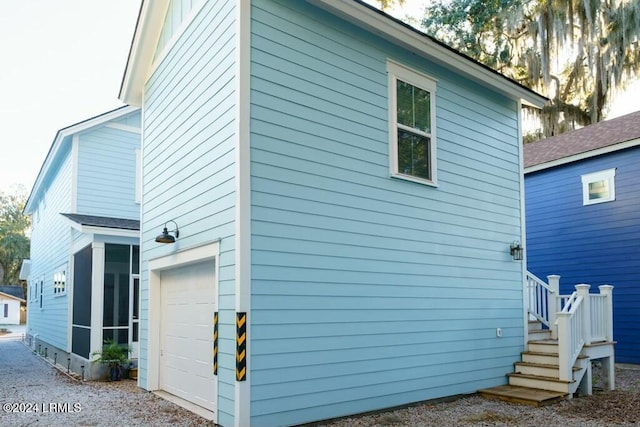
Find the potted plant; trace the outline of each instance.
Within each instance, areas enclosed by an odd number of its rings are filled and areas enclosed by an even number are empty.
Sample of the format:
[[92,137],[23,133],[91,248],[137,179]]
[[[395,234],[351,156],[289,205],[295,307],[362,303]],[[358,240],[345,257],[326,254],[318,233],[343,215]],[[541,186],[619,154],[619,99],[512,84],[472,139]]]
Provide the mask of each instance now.
[[92,363],[99,363],[109,365],[110,381],[117,381],[121,379],[122,373],[122,367],[127,365],[128,356],[131,351],[128,345],[122,345],[112,340],[105,340],[102,350],[94,352],[90,355],[98,357],[92,360]]

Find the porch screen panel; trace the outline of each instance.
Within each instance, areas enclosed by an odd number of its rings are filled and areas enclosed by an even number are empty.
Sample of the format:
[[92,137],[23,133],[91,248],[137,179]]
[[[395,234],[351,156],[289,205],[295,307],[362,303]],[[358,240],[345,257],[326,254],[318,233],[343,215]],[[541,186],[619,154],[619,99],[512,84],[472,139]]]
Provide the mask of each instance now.
[[131,247],[127,245],[106,244],[105,249],[104,301],[103,310],[103,339],[108,339],[113,340],[121,344],[128,344],[129,308],[129,284],[131,264]]
[[72,352],[85,358],[89,358],[90,346],[90,339],[92,288],[91,284],[92,270],[92,248],[88,246],[74,255],[73,296],[72,340]]

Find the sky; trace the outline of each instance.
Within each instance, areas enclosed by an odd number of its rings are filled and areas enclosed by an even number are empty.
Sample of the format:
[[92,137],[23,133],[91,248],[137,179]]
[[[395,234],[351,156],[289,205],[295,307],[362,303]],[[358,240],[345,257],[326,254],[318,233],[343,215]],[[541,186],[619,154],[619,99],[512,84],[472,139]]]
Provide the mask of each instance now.
[[0,0],[0,121],[0,192],[13,193],[17,184],[30,191],[58,130],[123,105],[117,98],[140,6],[140,0]]
[[[141,0],[0,0],[0,77],[0,192],[13,193],[20,184],[29,192],[58,130],[121,106],[118,96]],[[632,101],[640,99],[640,84],[636,84],[627,97],[629,101],[616,103],[608,117],[614,117],[639,109],[638,104]],[[405,0],[404,10],[396,12],[399,18],[409,15],[420,16],[422,0]]]

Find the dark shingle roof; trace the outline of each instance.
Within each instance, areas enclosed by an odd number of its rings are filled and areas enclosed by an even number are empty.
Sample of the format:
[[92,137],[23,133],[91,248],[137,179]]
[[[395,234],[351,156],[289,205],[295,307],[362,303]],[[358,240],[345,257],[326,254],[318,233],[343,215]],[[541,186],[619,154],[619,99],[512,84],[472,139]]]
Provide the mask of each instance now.
[[131,230],[140,230],[140,221],[136,220],[106,217],[87,215],[64,213],[60,214],[75,222],[84,226],[91,226],[109,228]]
[[623,116],[590,125],[580,129],[524,145],[524,164],[525,168],[588,152],[620,143],[640,138],[640,111]]
[[21,286],[1,285],[0,288],[0,292],[25,300],[24,296],[23,287]]

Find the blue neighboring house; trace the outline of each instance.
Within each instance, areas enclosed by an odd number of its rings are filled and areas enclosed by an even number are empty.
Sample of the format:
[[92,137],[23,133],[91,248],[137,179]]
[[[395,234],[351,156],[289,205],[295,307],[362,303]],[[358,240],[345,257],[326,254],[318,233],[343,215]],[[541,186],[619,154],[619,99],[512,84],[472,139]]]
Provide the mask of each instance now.
[[524,347],[523,264],[510,256],[509,244],[523,238],[521,135],[520,111],[522,102],[541,107],[546,99],[360,1],[314,0],[173,1],[143,1],[120,95],[123,102],[144,107],[139,386],[171,394],[224,426],[278,426],[304,423],[464,393],[504,383]]
[[569,293],[577,283],[591,284],[592,289],[601,284],[613,284],[614,324],[614,338],[617,342],[615,357],[617,362],[640,363],[640,325],[638,318],[640,302],[640,168],[640,111],[557,136],[524,145],[525,170],[528,270],[540,278],[552,273],[560,275],[561,293]]
[[100,366],[89,363],[92,353],[101,349],[104,340],[109,339],[132,346],[134,359],[138,351],[139,252],[140,185],[141,177],[140,134],[141,114],[138,108],[125,106],[59,130],[55,137],[34,184],[24,210],[32,218],[30,259],[24,261],[20,276],[28,282],[27,337],[32,348],[54,361],[90,378],[100,375]]

